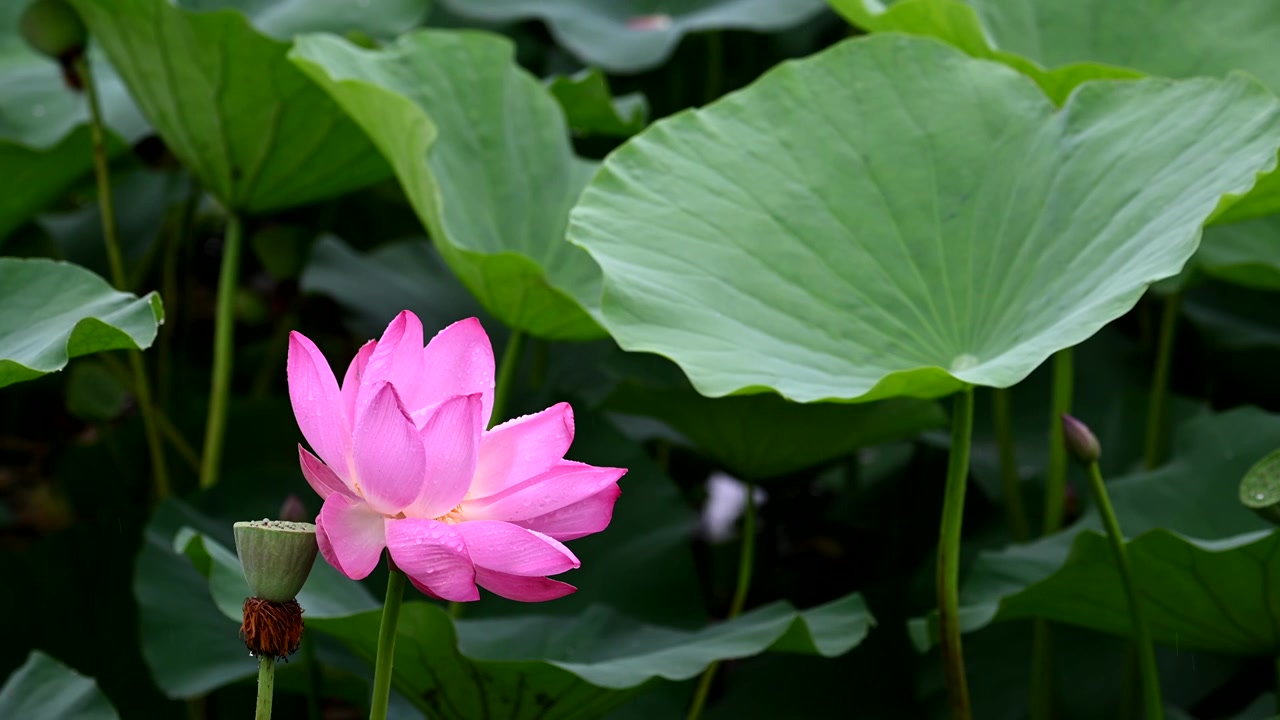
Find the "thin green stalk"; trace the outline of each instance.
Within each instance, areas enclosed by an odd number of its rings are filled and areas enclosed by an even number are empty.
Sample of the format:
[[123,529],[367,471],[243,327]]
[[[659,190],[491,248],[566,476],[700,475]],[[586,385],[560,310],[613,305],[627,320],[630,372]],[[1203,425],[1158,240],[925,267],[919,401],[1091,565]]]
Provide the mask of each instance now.
[[1064,515],[1068,460],[1064,437],[1061,428],[1061,416],[1070,413],[1073,389],[1073,352],[1070,347],[1057,352],[1053,358],[1053,383],[1050,422],[1048,467],[1046,473],[1043,535],[1052,534],[1061,528]]
[[[191,468],[195,472],[199,471],[199,457],[174,425],[163,410],[153,406],[154,417],[160,432],[178,454]],[[136,377],[109,353],[103,353],[95,356],[115,379],[122,384],[131,392],[137,394]]]
[[233,213],[228,216],[216,300],[214,350],[211,389],[199,486],[203,489],[213,487],[218,480],[228,404],[233,357],[234,323],[234,303],[238,280],[242,239],[241,220]]
[[494,399],[489,427],[492,428],[503,420],[516,369],[519,365],[524,336],[519,330],[512,330],[501,359],[496,379]]
[[322,708],[320,688],[322,682],[321,669],[315,645],[314,637],[304,637],[302,641],[302,650],[308,666],[308,674],[306,691],[309,720],[322,720]]
[[1030,527],[1020,490],[1015,447],[1013,436],[1011,402],[1011,391],[1007,388],[994,388],[992,399],[993,420],[998,444],[1002,490],[1007,519],[1013,538],[1018,542],[1022,542],[1030,538]]
[[[93,161],[104,240],[113,283],[117,289],[128,291],[128,285],[118,239],[101,112],[95,81],[87,60],[82,54],[74,63],[82,81],[90,112],[90,130],[93,148]],[[129,361],[134,380],[135,396],[143,423],[152,469],[152,489],[154,498],[157,502],[169,496],[170,487],[163,447],[157,424],[144,360],[139,350],[129,351]]]
[[[740,550],[737,580],[727,617],[731,620],[741,614],[749,592],[754,566],[754,555],[756,528],[756,511],[754,497],[754,484],[747,482],[746,487],[746,502],[744,513],[743,535]],[[720,663],[716,660],[705,670],[700,679],[687,716],[687,720],[698,720],[703,710]]]
[[270,720],[272,714],[275,662],[274,658],[267,656],[259,656],[258,689],[255,720]]
[[1054,716],[1054,694],[1051,645],[1052,639],[1052,626],[1042,618],[1036,618],[1033,625],[1033,645],[1030,687],[1030,720],[1051,720]]
[[1165,451],[1169,376],[1171,369],[1173,348],[1180,308],[1181,292],[1175,292],[1165,299],[1160,323],[1156,359],[1149,401],[1144,452],[1145,467],[1153,470],[1164,462]]
[[974,392],[972,386],[968,386],[957,395],[952,421],[951,444],[940,531],[936,579],[941,645],[951,718],[955,720],[969,720],[971,714],[959,623],[959,573],[963,512],[966,491],[973,422]]
[[1163,716],[1163,706],[1153,643],[1143,615],[1124,538],[1107,492],[1098,463],[1094,460],[1086,468],[1095,502],[1104,525],[1123,584],[1126,595],[1135,642],[1137,646],[1142,684],[1142,695],[1147,720],[1161,720]]
[[406,582],[406,575],[392,563],[388,578],[386,596],[381,620],[377,650],[370,720],[386,720],[388,707],[396,637],[396,630]]

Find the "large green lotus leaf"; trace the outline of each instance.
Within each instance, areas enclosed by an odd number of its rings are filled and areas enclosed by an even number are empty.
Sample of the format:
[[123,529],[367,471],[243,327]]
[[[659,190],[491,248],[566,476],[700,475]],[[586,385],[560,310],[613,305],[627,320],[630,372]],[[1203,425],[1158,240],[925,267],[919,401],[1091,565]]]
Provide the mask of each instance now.
[[640,93],[633,93],[615,98],[610,90],[607,79],[599,69],[589,68],[570,76],[556,76],[548,81],[549,90],[562,107],[569,127],[575,134],[628,137],[640,131],[647,123],[649,111],[647,99]]
[[32,651],[26,662],[11,675],[0,688],[0,718],[38,718],[74,720],[116,720],[119,715],[93,679],[79,673],[40,651]]
[[801,470],[844,455],[862,447],[911,438],[923,431],[946,426],[947,416],[936,402],[904,398],[864,404],[803,404],[792,402],[771,393],[715,398],[701,396],[688,387],[658,388],[627,382],[611,395],[605,406],[612,410],[656,418],[675,429],[708,456],[741,479],[762,480]]
[[1194,259],[1195,267],[1214,277],[1237,285],[1264,290],[1280,290],[1280,215],[1229,224],[1217,225],[1206,228],[1201,246]]
[[[434,718],[461,720],[478,717],[543,719],[601,717],[656,681],[694,678],[714,661],[751,656],[768,650],[833,657],[843,654],[859,643],[874,622],[860,596],[852,595],[807,611],[798,611],[785,602],[774,603],[717,625],[691,632],[639,623],[598,605],[572,617],[527,615],[498,619],[452,621],[441,607],[413,601],[402,606],[392,684]],[[380,612],[375,611],[346,618],[311,621],[308,627],[337,636],[356,654],[374,661]]]
[[536,18],[546,22],[558,43],[588,64],[613,72],[636,72],[660,65],[669,57],[684,36],[691,33],[731,29],[764,32],[782,30],[797,25],[819,13],[824,5],[820,0],[653,0],[612,0],[606,3],[587,0],[446,0],[446,6],[460,15],[493,21],[516,21]]
[[[1274,561],[1280,548],[1280,531],[1273,530],[1238,501],[1238,481],[1252,464],[1274,449],[1280,418],[1251,407],[1212,416],[1199,416],[1179,428],[1173,461],[1158,470],[1135,474],[1109,483],[1109,493],[1126,536],[1139,594],[1155,640],[1163,645],[1239,655],[1275,654],[1280,647],[1280,631],[1275,620],[1280,604],[1280,564]],[[1117,634],[1127,634],[1129,624],[1126,600],[1112,555],[1093,510],[1066,531],[1034,542],[980,555],[968,574],[961,592],[961,625],[968,632],[991,623],[1034,616]],[[912,637],[922,646],[931,640],[923,621],[914,621]]]
[[[1227,6],[1184,0],[1154,4],[1139,0],[909,0],[829,0],[833,7],[856,25],[870,31],[894,31],[938,37],[976,56],[1005,62],[1035,79],[1059,103],[1078,85],[1091,79],[1149,74],[1169,77],[1222,76],[1233,70],[1245,70],[1274,90],[1280,90],[1280,51],[1272,39],[1280,29],[1280,13],[1270,0],[1239,0]],[[1258,217],[1280,211],[1280,175],[1268,174],[1246,198],[1230,201],[1217,220],[1230,221]]]
[[934,39],[887,34],[846,41],[806,60],[781,64],[748,88],[707,106],[657,122],[609,156],[572,213],[569,238],[589,251],[604,272],[603,321],[623,349],[664,354],[679,363],[699,391],[710,397],[770,388],[796,401],[946,395],[967,383],[1004,387],[1016,384],[1052,353],[1080,342],[1131,308],[1150,283],[1176,274],[1198,246],[1201,225],[1224,194],[1248,189],[1258,172],[1274,166],[1280,135],[1280,105],[1273,94],[1247,78],[1086,82],[1058,111],[1032,81],[999,64],[974,59]]
[[346,192],[386,176],[386,166],[367,139],[332,100],[286,60],[289,44],[260,34],[243,15],[235,11],[193,12],[176,7],[163,0],[72,0],[151,123],[177,157],[226,205],[235,211],[258,212],[297,205]]
[[69,263],[42,259],[0,258],[0,387],[61,370],[71,358],[102,351],[124,349],[144,349],[150,346],[164,317],[160,296],[153,292],[141,297],[115,290],[103,279],[84,269]]
[[407,195],[449,266],[490,313],[511,327],[549,340],[592,339],[604,333],[588,313],[599,307],[599,270],[586,253],[563,240],[569,212],[596,165],[573,155],[561,109],[544,85],[516,65],[509,40],[481,32],[423,31],[406,35],[382,50],[366,51],[332,36],[303,36],[290,56],[357,120],[391,163]]

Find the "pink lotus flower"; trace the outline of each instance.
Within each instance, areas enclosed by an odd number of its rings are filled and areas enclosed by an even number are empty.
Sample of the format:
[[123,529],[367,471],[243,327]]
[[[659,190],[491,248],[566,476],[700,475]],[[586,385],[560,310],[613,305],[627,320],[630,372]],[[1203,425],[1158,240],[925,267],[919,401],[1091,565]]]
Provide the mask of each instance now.
[[498,595],[518,601],[546,601],[570,594],[575,587],[546,577],[579,567],[579,560],[561,543],[597,532],[609,525],[624,469],[596,467],[563,459],[575,433],[571,408],[566,402],[487,430],[493,403],[494,361],[490,340],[475,317],[452,324],[436,335],[424,349],[422,323],[407,310],[392,320],[380,340],[368,342],[358,351],[339,387],[325,358],[311,341],[295,331],[291,334],[287,368],[290,398],[301,432],[316,455],[298,445],[303,476],[325,502],[316,521],[320,552],[330,564],[352,579],[364,579],[380,560],[383,547],[419,590],[432,597],[455,601],[479,600],[478,585]]

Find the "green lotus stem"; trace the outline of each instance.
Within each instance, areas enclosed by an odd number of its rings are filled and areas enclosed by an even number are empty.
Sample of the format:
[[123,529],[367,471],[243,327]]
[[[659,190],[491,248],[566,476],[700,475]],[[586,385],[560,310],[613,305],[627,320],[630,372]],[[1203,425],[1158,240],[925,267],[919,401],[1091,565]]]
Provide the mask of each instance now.
[[[83,53],[75,61],[76,72],[80,75],[89,108],[93,161],[104,241],[113,283],[118,290],[125,291],[129,289],[117,234],[109,170],[105,147],[105,136],[97,89],[91,68]],[[128,352],[130,368],[133,376],[134,393],[143,423],[152,469],[153,495],[157,502],[169,496],[170,487],[163,446],[157,424],[144,360],[140,350],[132,350]]]
[[517,330],[512,330],[502,355],[496,379],[494,399],[489,426],[491,428],[503,420],[516,369],[519,365],[520,358],[523,345],[524,334]]
[[973,386],[967,386],[957,395],[952,420],[951,444],[940,531],[936,581],[942,654],[950,710],[951,720],[970,720],[971,714],[959,623],[959,572],[962,525],[972,434],[974,399]]
[[[740,548],[739,564],[735,590],[726,619],[732,620],[742,613],[749,592],[754,566],[754,556],[756,525],[756,511],[754,497],[754,484],[749,481],[746,485],[746,504],[744,510],[743,536]],[[715,660],[707,668],[701,676],[687,715],[687,720],[697,720],[701,715],[720,662]]]
[[322,709],[320,687],[322,681],[321,674],[321,669],[313,637],[304,637],[302,641],[302,650],[308,666],[308,674],[306,691],[309,720],[322,720]]
[[259,656],[259,664],[257,698],[255,720],[270,720],[272,714],[275,660],[269,656]]
[[1144,451],[1145,466],[1148,470],[1158,468],[1164,461],[1167,419],[1168,388],[1174,342],[1180,310],[1181,292],[1175,292],[1165,299],[1162,312],[1157,343],[1157,352],[1149,400]]
[[1054,704],[1054,689],[1051,646],[1052,638],[1052,626],[1042,618],[1036,618],[1033,625],[1031,678],[1030,679],[1030,716],[1032,720],[1052,720]]
[[1070,347],[1056,352],[1053,358],[1053,381],[1050,423],[1048,467],[1046,473],[1043,535],[1049,535],[1060,529],[1063,523],[1068,459],[1061,424],[1062,416],[1071,412],[1073,385],[1073,352]]
[[1013,438],[1011,402],[1011,391],[1007,388],[994,388],[992,398],[993,421],[998,445],[1001,481],[1007,520],[1013,537],[1018,542],[1022,542],[1030,538],[1030,527],[1020,490],[1016,457],[1016,450]]
[[1163,706],[1153,643],[1142,610],[1124,538],[1106,489],[1097,460],[1087,464],[1086,470],[1092,493],[1105,529],[1125,591],[1136,645],[1139,656],[1143,700],[1146,720],[1161,720],[1163,716]]
[[[199,473],[200,458],[161,408],[153,404],[152,408],[155,421],[162,436],[190,468],[194,472]],[[136,378],[131,371],[108,353],[104,353],[96,356],[111,375],[129,391],[137,395]]]
[[379,633],[371,707],[370,720],[386,720],[390,694],[397,626],[406,582],[406,575],[391,563]]
[[215,315],[214,355],[210,398],[199,486],[203,489],[213,487],[218,481],[222,448],[224,437],[233,361],[234,316],[234,302],[238,279],[242,238],[242,227],[239,217],[231,212],[226,226],[222,260],[219,275]]

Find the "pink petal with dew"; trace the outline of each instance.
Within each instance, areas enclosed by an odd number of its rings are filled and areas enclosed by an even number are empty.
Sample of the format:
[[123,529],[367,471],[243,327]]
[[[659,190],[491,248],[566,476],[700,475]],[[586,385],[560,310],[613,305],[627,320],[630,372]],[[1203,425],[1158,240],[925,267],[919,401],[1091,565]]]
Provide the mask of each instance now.
[[543,411],[504,422],[484,434],[470,496],[477,499],[492,495],[518,483],[543,473],[562,459],[572,443],[574,432],[573,411],[568,403],[559,403]]
[[317,540],[321,554],[329,564],[353,580],[366,578],[376,565],[387,542],[384,531],[384,519],[363,502],[349,500],[338,493],[333,493],[326,500],[317,519]]
[[475,570],[465,540],[455,527],[435,520],[412,518],[401,519],[386,519],[385,524],[388,549],[396,565],[412,579],[417,587],[426,589],[431,596],[447,600],[462,602],[480,599],[475,582]]
[[616,501],[621,493],[621,488],[615,484],[591,496],[549,513],[514,523],[520,526],[537,531],[562,542],[573,540],[602,531],[609,525]]
[[322,499],[327,499],[330,494],[337,493],[353,500],[359,499],[350,487],[326,465],[299,444],[298,448],[300,465],[304,476],[308,483]]
[[426,453],[417,430],[404,408],[392,384],[383,382],[370,389],[372,397],[358,418],[354,435],[352,456],[358,485],[364,497],[376,511],[385,515],[395,515],[411,503],[421,490],[426,466]]
[[477,567],[476,572],[476,583],[500,597],[522,602],[543,602],[557,599],[576,592],[575,586],[545,577],[530,577],[508,574]]
[[290,333],[287,363],[287,375],[290,399],[297,422],[304,437],[317,455],[339,474],[346,474],[350,448],[350,427],[344,416],[341,395],[332,371],[323,355],[311,340],[295,331]]
[[421,444],[425,449],[425,470],[416,498],[405,511],[409,517],[436,518],[446,515],[454,509],[467,494],[475,470],[482,429],[481,423],[482,397],[478,394],[452,398],[442,403],[423,426],[420,432]]
[[571,461],[562,460],[546,472],[492,496],[478,499],[469,499],[462,504],[463,515],[469,519],[484,519],[517,522],[545,515],[592,496],[615,484],[626,473],[626,469],[597,467]]
[[361,378],[361,393],[356,405],[356,415],[369,400],[367,393],[380,382],[388,382],[392,384],[408,407],[423,374],[423,333],[420,320],[412,312],[405,310],[398,314],[386,328],[368,361]]
[[495,365],[491,342],[477,318],[468,318],[449,325],[433,337],[423,351],[425,374],[415,386],[413,395],[406,400],[416,416],[421,409],[440,403],[453,396],[481,393],[483,397],[481,419],[483,426],[489,425],[493,402]]
[[346,373],[340,390],[342,397],[344,410],[350,426],[354,426],[357,404],[362,379],[369,360],[376,348],[377,340],[369,340],[359,350],[350,364]]
[[476,566],[504,573],[523,576],[544,576],[557,574],[580,566],[578,559],[558,541],[539,533],[509,523],[497,521],[466,521],[455,526],[465,540],[472,560]]

